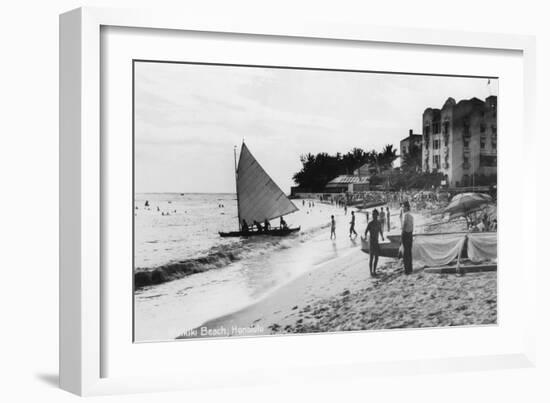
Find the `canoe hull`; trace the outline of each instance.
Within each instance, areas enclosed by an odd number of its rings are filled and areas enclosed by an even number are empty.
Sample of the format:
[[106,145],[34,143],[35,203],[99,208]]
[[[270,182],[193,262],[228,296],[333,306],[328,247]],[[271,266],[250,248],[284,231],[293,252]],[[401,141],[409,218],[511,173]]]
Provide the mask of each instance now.
[[241,231],[225,232],[219,232],[220,237],[241,237],[264,236],[287,236],[293,233],[300,231],[301,226],[295,228],[281,229],[274,229],[266,231],[249,231],[245,232]]
[[353,205],[356,209],[360,210],[369,209],[376,207],[383,206],[387,204],[386,202],[376,202],[364,203],[360,202],[360,203]]
[[[391,242],[389,243],[379,243],[379,256],[385,257],[398,258],[399,254],[400,243]],[[361,248],[364,253],[370,254],[370,248],[369,241],[368,243],[364,237],[361,241],[363,246]]]

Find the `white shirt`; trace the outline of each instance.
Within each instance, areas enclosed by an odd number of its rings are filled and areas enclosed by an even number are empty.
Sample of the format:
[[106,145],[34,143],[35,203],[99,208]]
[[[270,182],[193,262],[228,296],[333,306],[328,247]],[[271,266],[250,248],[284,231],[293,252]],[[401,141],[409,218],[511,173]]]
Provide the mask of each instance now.
[[414,230],[414,219],[411,213],[407,211],[404,215],[403,222],[402,231],[405,232],[411,232],[411,234]]

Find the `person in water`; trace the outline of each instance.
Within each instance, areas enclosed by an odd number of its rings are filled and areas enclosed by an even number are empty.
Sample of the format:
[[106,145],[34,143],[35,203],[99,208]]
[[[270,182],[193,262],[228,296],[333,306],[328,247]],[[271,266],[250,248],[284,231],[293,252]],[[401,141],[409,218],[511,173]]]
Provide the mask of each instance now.
[[335,222],[334,215],[331,215],[331,230],[330,239],[332,240],[334,235],[334,239],[336,239],[336,235],[335,230],[336,226]]
[[280,219],[280,229],[284,230],[288,229],[288,226],[286,222],[283,218],[282,216]]
[[247,223],[245,219],[243,219],[242,222],[242,232],[248,232],[249,230],[248,224]]
[[403,251],[404,271],[407,275],[412,273],[412,253],[413,239],[414,223],[414,219],[410,211],[410,205],[408,201],[405,201],[403,205],[404,207],[404,211],[402,231],[401,241],[403,246]]
[[369,247],[369,268],[371,276],[375,276],[377,267],[380,250],[378,239],[379,235],[381,236],[382,240],[384,240],[384,238],[381,224],[378,220],[378,211],[375,209],[372,214],[372,221],[369,222],[365,231],[365,237],[369,236],[368,237]]
[[353,233],[356,238],[357,234],[355,230],[355,215],[353,210],[351,213],[351,217],[349,233],[349,234],[350,239]]

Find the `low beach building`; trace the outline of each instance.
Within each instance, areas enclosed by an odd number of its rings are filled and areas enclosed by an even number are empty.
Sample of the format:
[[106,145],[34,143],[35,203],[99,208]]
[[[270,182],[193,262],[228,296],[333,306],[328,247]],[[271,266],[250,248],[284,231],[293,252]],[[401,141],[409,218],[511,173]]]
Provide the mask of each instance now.
[[370,182],[369,177],[364,175],[363,176],[353,174],[355,175],[341,175],[333,179],[326,184],[325,192],[330,193],[343,193],[347,192],[351,193],[358,192],[363,192],[369,190],[369,186]]
[[467,186],[473,186],[482,178],[496,177],[497,165],[497,96],[489,96],[483,101],[477,98],[457,102],[452,98],[448,98],[441,109],[428,108],[424,111],[422,119],[423,126],[422,143],[422,171],[427,172],[441,172],[445,177],[445,184],[452,187]]

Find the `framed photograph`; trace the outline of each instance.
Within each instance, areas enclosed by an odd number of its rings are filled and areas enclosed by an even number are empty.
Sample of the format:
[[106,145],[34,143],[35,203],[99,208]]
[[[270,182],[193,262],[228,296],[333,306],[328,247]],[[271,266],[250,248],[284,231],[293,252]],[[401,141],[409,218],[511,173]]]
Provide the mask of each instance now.
[[83,395],[240,385],[299,379],[333,379],[334,372],[359,376],[533,366],[534,359],[534,297],[536,264],[531,237],[535,223],[528,219],[529,192],[518,192],[518,187],[535,188],[536,174],[525,177],[514,167],[533,158],[534,39],[528,36],[347,26],[329,23],[296,25],[265,20],[221,22],[159,13],[95,9],[73,10],[60,16],[60,200],[61,204],[60,323],[60,380],[62,388]]

